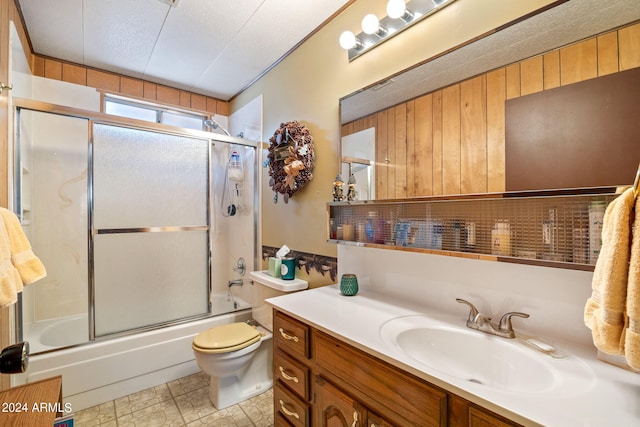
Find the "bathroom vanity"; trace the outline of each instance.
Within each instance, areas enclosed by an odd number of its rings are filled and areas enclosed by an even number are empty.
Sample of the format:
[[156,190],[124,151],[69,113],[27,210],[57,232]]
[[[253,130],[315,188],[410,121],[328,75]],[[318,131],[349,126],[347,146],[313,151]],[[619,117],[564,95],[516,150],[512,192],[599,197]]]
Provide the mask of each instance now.
[[[633,425],[639,421],[635,410],[640,392],[640,380],[637,375],[595,360],[595,354],[562,345],[561,350],[568,356],[560,360],[529,348],[522,350],[524,359],[550,366],[554,372],[551,383],[536,385],[534,377],[530,390],[515,378],[515,383],[477,383],[428,366],[404,354],[385,340],[385,330],[398,319],[416,318],[425,315],[447,320],[442,328],[452,334],[465,333],[466,310],[461,310],[458,316],[422,312],[408,301],[364,290],[354,297],[341,296],[338,287],[334,285],[271,299],[274,310],[274,401],[275,425],[288,426],[365,425],[369,427],[392,426],[512,426]],[[428,349],[429,343],[423,342],[418,344]],[[482,332],[470,331],[483,337]]]

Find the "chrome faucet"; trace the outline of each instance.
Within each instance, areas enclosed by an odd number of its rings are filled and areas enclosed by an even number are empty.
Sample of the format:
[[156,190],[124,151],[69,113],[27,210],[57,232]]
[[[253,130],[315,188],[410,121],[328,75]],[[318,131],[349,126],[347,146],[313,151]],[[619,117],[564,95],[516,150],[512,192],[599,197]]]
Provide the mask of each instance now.
[[492,323],[489,317],[479,312],[477,308],[472,304],[464,299],[456,298],[456,302],[465,304],[470,307],[469,317],[466,323],[466,326],[472,329],[509,339],[515,338],[515,332],[512,325],[511,319],[513,316],[525,318],[529,318],[529,314],[518,312],[508,312],[501,317],[499,324]]
[[243,284],[243,279],[237,279],[235,280],[229,280],[228,283],[228,287],[230,288],[233,286],[242,286]]

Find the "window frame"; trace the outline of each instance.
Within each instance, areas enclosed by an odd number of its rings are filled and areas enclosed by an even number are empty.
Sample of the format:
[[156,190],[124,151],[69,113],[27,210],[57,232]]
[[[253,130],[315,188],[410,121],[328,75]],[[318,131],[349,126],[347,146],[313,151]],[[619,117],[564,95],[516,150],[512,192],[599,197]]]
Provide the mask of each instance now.
[[[184,116],[185,118],[198,119],[201,123],[201,127],[195,130],[208,130],[204,121],[211,119],[212,115],[205,113],[186,109],[182,109],[160,104],[136,99],[108,93],[104,93],[101,108],[103,113],[106,113],[108,103],[118,104],[148,110],[155,112],[155,123],[166,124],[163,120],[164,114],[170,114],[176,116]],[[116,116],[144,120],[136,117],[132,117],[123,115]],[[187,128],[191,130],[196,128]]]

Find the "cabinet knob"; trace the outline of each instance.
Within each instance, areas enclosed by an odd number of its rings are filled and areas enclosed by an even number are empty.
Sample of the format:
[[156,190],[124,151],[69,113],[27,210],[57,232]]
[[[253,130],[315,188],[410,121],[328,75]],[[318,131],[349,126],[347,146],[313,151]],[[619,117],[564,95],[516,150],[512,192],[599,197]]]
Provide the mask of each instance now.
[[279,370],[281,375],[284,379],[288,381],[292,381],[296,383],[299,383],[299,379],[297,377],[288,375],[285,370],[282,366],[279,366]]
[[297,336],[291,334],[287,331],[283,330],[283,328],[279,328],[279,331],[282,337],[286,340],[291,340],[298,343],[299,339]]
[[296,418],[296,419],[300,419],[300,417],[298,413],[291,411],[286,408],[286,404],[280,398],[279,402],[280,406],[283,413],[288,416],[292,416]]
[[390,162],[391,164],[391,159],[387,157],[384,158],[385,163],[389,164]]

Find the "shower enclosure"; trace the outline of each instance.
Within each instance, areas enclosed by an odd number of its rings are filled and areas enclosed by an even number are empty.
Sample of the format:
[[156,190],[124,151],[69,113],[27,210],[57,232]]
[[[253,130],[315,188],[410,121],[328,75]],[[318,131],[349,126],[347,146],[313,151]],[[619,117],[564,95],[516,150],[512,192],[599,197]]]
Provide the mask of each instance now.
[[[88,114],[27,103],[16,108],[16,141],[14,151],[14,205],[35,252],[46,265],[48,276],[23,290],[17,322],[18,338],[29,341],[35,353],[158,328],[248,308],[242,289],[228,287],[228,282],[242,277],[233,268],[241,257],[250,270],[256,262],[257,248],[256,144],[236,138],[95,114]],[[239,210],[231,217],[224,211],[222,199],[227,179],[225,171],[232,151],[237,152],[243,164],[244,179],[234,187]]]

